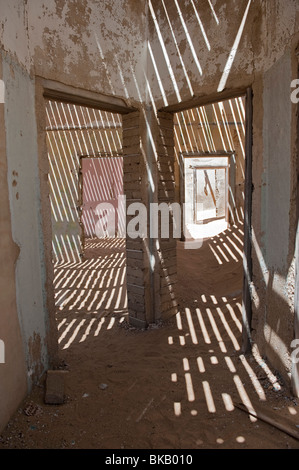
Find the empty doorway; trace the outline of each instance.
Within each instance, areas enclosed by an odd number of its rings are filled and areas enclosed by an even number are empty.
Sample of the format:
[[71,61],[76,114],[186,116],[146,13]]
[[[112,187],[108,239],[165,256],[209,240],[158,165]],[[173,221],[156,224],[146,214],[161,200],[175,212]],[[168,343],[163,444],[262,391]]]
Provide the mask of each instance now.
[[179,194],[181,204],[184,205],[183,234],[177,248],[180,304],[184,306],[181,313],[187,309],[188,315],[192,317],[195,326],[200,318],[201,325],[210,337],[214,336],[218,348],[223,351],[222,330],[229,336],[233,354],[242,352],[243,344],[247,345],[247,338],[243,339],[245,323],[250,314],[250,308],[248,294],[248,272],[244,271],[243,260],[250,261],[250,253],[244,251],[249,249],[248,239],[250,223],[249,217],[251,209],[249,197],[250,177],[251,170],[247,154],[248,142],[248,117],[246,95],[176,113],[175,118],[175,144],[178,166],[177,180],[180,189]]
[[[124,217],[122,199],[123,191],[122,144],[122,120],[119,114],[53,100],[46,101],[47,123],[46,129],[49,169],[49,179],[52,231],[52,250],[54,270],[54,287],[56,319],[58,330],[58,341],[61,349],[67,349],[74,343],[94,334],[99,326],[106,322],[107,326],[124,320],[127,314],[125,239],[121,236]],[[112,207],[117,223],[114,234],[109,228],[107,222],[107,207]]]

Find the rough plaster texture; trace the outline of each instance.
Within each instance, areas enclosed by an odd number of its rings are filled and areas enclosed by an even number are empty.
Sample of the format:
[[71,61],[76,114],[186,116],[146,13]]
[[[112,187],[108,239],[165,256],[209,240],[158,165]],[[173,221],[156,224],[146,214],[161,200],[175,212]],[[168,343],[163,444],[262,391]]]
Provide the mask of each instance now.
[[[175,101],[191,99],[193,95],[203,94],[201,88],[213,90],[209,83],[217,89],[229,54],[233,45],[247,5],[247,0],[241,1],[214,2],[214,13],[208,4],[204,7],[197,3],[197,16],[191,2],[161,2],[157,0],[152,0],[152,10],[158,18],[157,22],[153,18],[153,14],[149,17],[150,27],[150,41],[156,63],[158,63],[161,77],[163,77],[162,86],[167,97],[167,104],[171,104]],[[230,83],[240,80],[239,73],[251,75],[253,71],[251,35],[251,25],[256,15],[259,2],[255,2],[257,6],[250,11],[239,50],[234,63]],[[149,65],[152,87],[155,91],[158,90],[157,75],[153,69],[153,64]],[[173,75],[168,71],[167,64],[169,60]],[[155,97],[161,106],[162,104],[159,96],[156,92]]]
[[[1,344],[4,348],[4,363],[0,362],[0,431],[27,392],[26,371],[26,364],[20,325],[17,308],[16,299],[16,291],[15,264],[19,255],[19,247],[14,243],[11,232],[11,217],[8,192],[6,140],[5,135],[4,104],[0,104],[0,191],[1,197],[0,220],[0,260],[1,264],[0,279],[0,290],[1,294],[0,299],[0,332]],[[0,67],[0,76],[2,79],[2,58],[1,56]]]
[[[236,0],[218,1],[212,2],[214,11],[206,4],[196,2],[197,16],[191,2],[160,2],[160,0],[151,0],[152,9],[149,11],[155,13],[156,22],[151,13],[149,17],[149,29],[152,54],[149,58],[148,74],[150,78],[151,87],[158,107],[190,99],[194,96],[204,96],[216,92],[235,42],[246,8],[250,4],[248,15],[226,84],[226,88],[235,88],[252,83],[257,75],[266,71],[284,54],[284,50],[297,30],[296,17],[298,13],[298,2],[291,0],[286,1]],[[159,77],[155,71],[152,56],[158,65]],[[167,100],[163,99],[162,88]]]
[[119,1],[116,9],[114,0],[99,2],[95,0],[73,1],[56,0],[44,1],[30,0],[25,2],[18,0],[11,1],[1,0],[1,32],[0,40],[5,50],[16,57],[20,64],[32,74],[73,85],[77,87],[132,99],[144,100],[145,84],[144,70],[146,66],[146,46],[147,18],[146,1]]
[[29,73],[31,64],[29,43],[28,30],[28,17],[26,9],[26,3],[21,0],[9,1],[1,0],[0,4],[1,12],[1,25],[0,42],[2,46],[1,48],[9,54],[13,56],[16,61]]

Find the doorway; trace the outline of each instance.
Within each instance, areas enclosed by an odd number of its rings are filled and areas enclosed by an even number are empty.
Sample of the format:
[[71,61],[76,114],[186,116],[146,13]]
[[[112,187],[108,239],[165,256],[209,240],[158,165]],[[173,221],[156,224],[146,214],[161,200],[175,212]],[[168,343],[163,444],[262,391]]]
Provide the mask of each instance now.
[[217,167],[218,166],[207,167],[201,165],[193,167],[195,187],[194,194],[195,201],[194,202],[195,207],[194,222],[196,224],[213,220],[220,218],[227,218],[228,200],[227,168]]
[[180,185],[182,189],[184,204],[185,204],[184,225],[183,230],[185,239],[205,239],[214,234],[220,233],[227,229],[232,221],[234,213],[230,214],[230,209],[233,205],[233,198],[235,198],[235,156],[234,152],[218,153],[185,152],[180,155],[181,172]]
[[[46,101],[47,123],[46,131],[48,155],[52,230],[52,250],[54,270],[53,289],[54,287],[56,324],[58,329],[58,343],[62,349],[70,348],[74,342],[81,341],[89,335],[94,335],[99,325],[109,321],[113,324],[123,321],[127,315],[126,262],[125,241],[122,236],[124,223],[123,190],[122,119],[119,114],[53,100]],[[116,220],[116,229],[114,233],[108,228],[107,207],[111,207]],[[103,205],[107,204],[103,213]]]
[[80,225],[82,230],[83,250],[86,239],[101,238],[125,238],[125,215],[123,177],[123,159],[122,155],[117,154],[101,156],[82,156],[79,158],[80,162],[79,175],[80,213]]

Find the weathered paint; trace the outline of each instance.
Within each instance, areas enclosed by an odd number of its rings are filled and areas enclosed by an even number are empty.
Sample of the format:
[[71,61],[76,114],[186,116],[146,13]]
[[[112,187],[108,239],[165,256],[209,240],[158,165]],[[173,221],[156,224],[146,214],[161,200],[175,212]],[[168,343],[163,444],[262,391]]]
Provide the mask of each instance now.
[[[39,371],[38,362],[45,368],[47,361],[46,342],[48,322],[45,283],[43,245],[40,214],[37,148],[44,136],[44,129],[35,130],[43,120],[35,119],[43,115],[43,102],[39,101],[35,109],[35,76],[58,81],[79,88],[121,97],[131,104],[143,103],[156,109],[195,97],[217,96],[217,90],[248,6],[248,16],[226,85],[228,91],[252,85],[254,94],[253,101],[253,212],[252,217],[255,246],[253,253],[253,275],[256,300],[254,315],[255,337],[261,349],[269,355],[275,367],[286,377],[289,367],[289,342],[294,324],[283,293],[291,267],[290,254],[294,249],[294,241],[288,238],[287,227],[293,219],[294,207],[290,205],[290,179],[294,173],[294,159],[291,167],[281,165],[279,160],[283,145],[286,150],[285,159],[289,163],[295,136],[289,133],[291,108],[285,101],[290,90],[289,78],[289,45],[298,38],[299,8],[297,0],[213,1],[214,13],[207,2],[194,2],[196,13],[191,2],[150,0],[119,0],[117,10],[113,0],[98,2],[94,0],[72,1],[0,0],[1,14],[0,40],[4,63],[6,149],[8,164],[7,176],[13,241],[10,245],[9,258],[12,267],[16,261],[16,302],[29,375]],[[281,189],[280,212],[284,222],[279,229],[283,238],[282,242],[268,232],[276,227],[269,211],[265,227],[263,221],[267,206],[273,212],[272,190],[263,189],[263,163],[270,166],[269,181],[273,185],[278,179],[277,172],[282,171],[287,184]],[[279,92],[272,95],[282,104],[282,116],[275,122],[285,130],[281,141],[276,133],[271,143],[266,135],[273,119],[268,88],[274,81],[275,70],[282,79]],[[142,132],[144,142],[158,141],[153,118],[145,124]],[[143,150],[155,174],[155,153],[150,157],[146,143]],[[5,404],[13,385],[8,380],[5,390]],[[43,165],[44,155],[41,151],[39,164]],[[22,363],[22,353],[19,348],[18,359]],[[265,244],[269,245],[265,253],[261,252]],[[155,200],[156,193],[147,195]],[[6,222],[10,231],[9,217]],[[48,218],[43,212],[43,220]],[[279,348],[280,339],[283,347]]]
[[[43,262],[43,245],[41,223],[39,183],[38,175],[37,140],[34,105],[34,82],[22,68],[10,59],[5,57],[3,61],[3,78],[6,85],[5,112],[6,145],[8,165],[8,171],[7,175],[12,225],[12,232],[13,240],[19,248],[19,254],[16,264],[16,295],[19,320],[21,327],[27,363],[28,384],[30,385],[34,379],[36,369],[41,370],[47,366],[48,358],[46,345],[47,327],[47,314],[45,306],[45,299]],[[41,349],[39,357],[33,358],[30,353],[29,341],[35,335],[40,335]]]

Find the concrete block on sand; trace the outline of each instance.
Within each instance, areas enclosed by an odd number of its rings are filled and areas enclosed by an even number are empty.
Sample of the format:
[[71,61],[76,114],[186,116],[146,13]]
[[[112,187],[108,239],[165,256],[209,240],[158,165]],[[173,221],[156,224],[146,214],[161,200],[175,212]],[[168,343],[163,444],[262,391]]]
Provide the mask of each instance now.
[[48,370],[47,373],[46,383],[45,402],[47,404],[63,404],[65,395],[65,380],[67,371],[57,370]]

